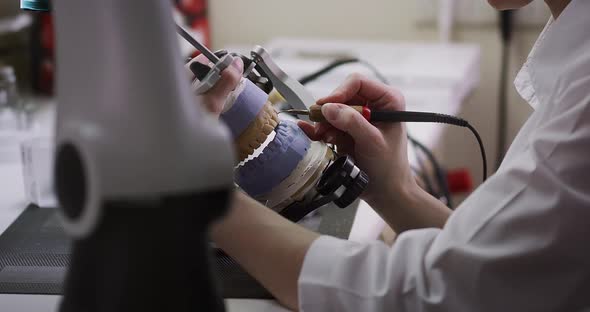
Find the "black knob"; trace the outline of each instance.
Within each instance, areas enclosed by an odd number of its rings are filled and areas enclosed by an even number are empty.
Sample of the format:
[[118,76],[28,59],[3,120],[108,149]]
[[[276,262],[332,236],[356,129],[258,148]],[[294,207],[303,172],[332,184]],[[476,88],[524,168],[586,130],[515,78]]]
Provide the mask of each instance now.
[[345,208],[356,200],[362,193],[368,184],[369,179],[367,174],[355,166],[354,162],[350,156],[341,156],[332,164],[327,168],[319,182],[317,188],[318,193],[324,196],[331,196],[335,198],[334,203],[341,208]]
[[357,176],[353,181],[346,185],[346,190],[341,197],[334,201],[334,202],[338,207],[343,208],[347,207],[360,197],[360,196],[364,191],[368,185],[369,179],[368,175],[364,172],[360,171]]

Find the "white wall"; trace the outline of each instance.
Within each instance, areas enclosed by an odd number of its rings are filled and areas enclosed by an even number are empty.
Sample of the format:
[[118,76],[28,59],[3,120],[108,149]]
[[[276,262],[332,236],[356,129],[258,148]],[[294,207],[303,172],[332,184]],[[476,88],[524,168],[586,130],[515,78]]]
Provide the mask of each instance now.
[[[300,0],[296,1],[274,0],[209,0],[213,43],[216,48],[230,44],[260,44],[276,36],[282,36],[408,40],[436,40],[438,33],[431,27],[417,26],[416,19],[417,13],[414,1],[374,0],[353,1],[331,0]],[[482,49],[481,84],[467,102],[461,115],[475,125],[480,132],[486,146],[490,165],[492,170],[496,152],[497,99],[500,53],[500,43],[496,27],[460,27],[455,34],[456,41],[479,43]],[[462,129],[450,128],[443,141],[439,153],[444,164],[451,168],[466,167],[470,169],[476,182],[481,180],[481,162],[476,143],[469,132]],[[511,58],[511,82],[542,27],[517,31]],[[530,109],[526,103],[519,98],[510,83],[509,135],[512,139],[530,113]]]
[[262,43],[273,36],[280,35],[350,38],[412,38],[413,27],[412,23],[413,1],[372,0],[355,1],[329,0],[300,0],[296,1],[274,0],[209,0],[214,42],[217,45],[239,42],[248,43]]

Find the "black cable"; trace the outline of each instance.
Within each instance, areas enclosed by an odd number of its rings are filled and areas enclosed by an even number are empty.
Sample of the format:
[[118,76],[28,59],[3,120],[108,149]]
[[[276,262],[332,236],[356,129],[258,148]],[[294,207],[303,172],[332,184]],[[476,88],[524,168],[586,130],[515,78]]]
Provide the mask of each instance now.
[[[439,195],[436,191],[431,180],[431,177],[427,174],[427,170],[425,170],[426,166],[424,165],[423,160],[420,154],[416,149],[416,160],[418,164],[418,165],[421,169],[418,174],[423,181],[427,192],[437,198],[439,197]],[[417,147],[415,143],[413,148],[417,149]]]
[[313,81],[326,74],[332,70],[340,66],[347,64],[356,63],[360,63],[372,71],[372,72],[382,83],[388,84],[387,79],[371,64],[357,58],[346,58],[342,59],[337,59],[316,71],[303,77],[298,80],[303,85],[307,84]]
[[497,144],[496,167],[497,169],[503,160],[506,149],[507,142],[507,127],[508,121],[507,106],[508,102],[507,95],[507,89],[509,70],[509,54],[512,40],[513,26],[513,12],[510,10],[500,11],[500,29],[502,45],[501,58],[501,62],[498,101],[498,122],[497,126],[498,130],[497,137]]
[[427,112],[409,112],[401,111],[396,113],[396,119],[400,122],[418,122],[441,123],[453,125],[468,128],[474,135],[478,142],[481,154],[483,165],[483,181],[487,180],[487,159],[484,146],[480,136],[476,129],[465,120],[461,118],[454,116],[443,114]]
[[338,67],[346,64],[355,63],[359,62],[359,60],[355,58],[348,58],[344,59],[339,59],[334,61],[314,72],[304,76],[298,80],[303,85],[315,80],[322,76],[326,74],[330,71]]
[[440,191],[442,196],[447,200],[447,206],[451,208],[453,207],[453,205],[449,188],[445,173],[433,154],[427,147],[417,140],[410,136],[408,136],[409,141],[417,148],[421,150],[426,156],[432,164],[434,168],[435,176],[438,182]]
[[476,129],[468,123],[467,123],[466,127],[473,133],[477,140],[480,148],[480,151],[483,163],[483,180],[484,182],[487,178],[487,162],[485,150],[482,139]]
[[441,123],[453,125],[468,128],[472,132],[475,137],[477,141],[479,146],[483,164],[483,181],[487,180],[487,159],[483,142],[479,134],[475,128],[465,120],[461,118],[454,116],[436,113],[422,112],[396,112],[399,113],[399,122],[426,122]]

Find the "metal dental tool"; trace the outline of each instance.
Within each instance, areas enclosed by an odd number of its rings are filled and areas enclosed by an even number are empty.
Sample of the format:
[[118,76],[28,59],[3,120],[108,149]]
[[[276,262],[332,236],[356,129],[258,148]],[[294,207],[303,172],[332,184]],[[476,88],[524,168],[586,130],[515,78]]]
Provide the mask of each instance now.
[[210,60],[214,64],[219,62],[220,60],[215,54],[189,34],[183,27],[177,24],[176,23],[176,27],[177,33],[181,36],[194,47],[198,50]]

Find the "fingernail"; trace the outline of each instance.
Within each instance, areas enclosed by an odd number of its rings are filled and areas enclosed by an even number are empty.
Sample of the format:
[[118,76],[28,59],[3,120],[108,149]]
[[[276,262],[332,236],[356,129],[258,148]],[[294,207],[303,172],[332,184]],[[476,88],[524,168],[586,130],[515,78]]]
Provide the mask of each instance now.
[[232,63],[233,66],[238,69],[240,73],[242,73],[244,68],[244,64],[242,59],[240,57],[236,57]]
[[338,104],[328,103],[330,104],[325,104],[321,106],[322,115],[329,121],[333,121],[337,119],[340,113],[341,109],[341,108]]

